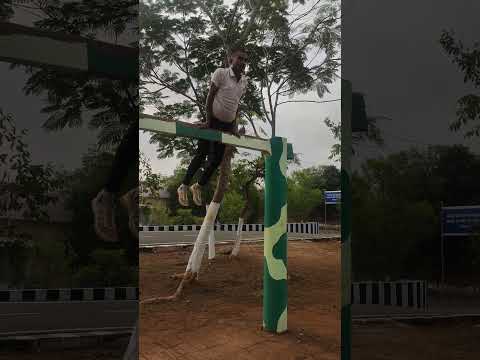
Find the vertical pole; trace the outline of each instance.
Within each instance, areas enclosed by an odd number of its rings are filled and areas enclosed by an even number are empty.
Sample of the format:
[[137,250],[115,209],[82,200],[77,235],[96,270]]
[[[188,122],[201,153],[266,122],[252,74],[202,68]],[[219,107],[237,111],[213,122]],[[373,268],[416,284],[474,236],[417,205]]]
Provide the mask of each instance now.
[[341,205],[341,275],[342,279],[341,316],[341,360],[351,360],[351,259],[351,189],[350,176],[351,139],[352,93],[351,82],[342,79],[341,88],[341,181],[342,200]]
[[324,201],[324,221],[326,226],[327,224],[327,212],[326,207],[327,209],[326,204],[326,198]]
[[287,330],[287,181],[286,177],[287,163],[287,143],[286,139],[274,136],[271,140],[272,154],[265,160],[265,200],[264,229],[264,271],[263,304],[263,328],[270,332],[281,333]]

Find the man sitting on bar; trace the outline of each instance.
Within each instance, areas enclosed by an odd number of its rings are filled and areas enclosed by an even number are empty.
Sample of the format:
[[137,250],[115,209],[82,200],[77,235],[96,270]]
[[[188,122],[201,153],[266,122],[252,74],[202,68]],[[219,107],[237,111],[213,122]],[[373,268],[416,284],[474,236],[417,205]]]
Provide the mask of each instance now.
[[[212,75],[211,84],[207,98],[206,105],[206,123],[203,123],[198,127],[218,130],[231,133],[237,136],[243,135],[246,131],[243,127],[239,131],[237,121],[239,104],[241,97],[245,94],[247,86],[247,79],[244,75],[247,57],[245,51],[241,48],[235,48],[230,53],[229,59],[230,67],[217,69]],[[222,161],[226,146],[222,143],[200,139],[198,142],[197,152],[190,164],[181,185],[177,190],[179,203],[183,206],[189,206],[188,197],[188,189],[193,177],[208,157],[208,161],[200,176],[198,182],[190,186],[194,203],[200,207],[202,203],[201,189],[209,180]]]

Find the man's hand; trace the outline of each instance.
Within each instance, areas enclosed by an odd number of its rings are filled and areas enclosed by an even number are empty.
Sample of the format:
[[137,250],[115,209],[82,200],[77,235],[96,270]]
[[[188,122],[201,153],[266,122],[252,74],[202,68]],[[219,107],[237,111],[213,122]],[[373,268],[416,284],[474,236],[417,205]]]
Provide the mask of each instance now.
[[208,128],[208,123],[199,121],[200,122],[196,122],[192,124],[193,127],[201,129],[205,129]]
[[245,135],[245,129],[242,125],[242,128],[238,129],[238,128],[233,129],[232,132],[233,135],[239,138],[244,135]]

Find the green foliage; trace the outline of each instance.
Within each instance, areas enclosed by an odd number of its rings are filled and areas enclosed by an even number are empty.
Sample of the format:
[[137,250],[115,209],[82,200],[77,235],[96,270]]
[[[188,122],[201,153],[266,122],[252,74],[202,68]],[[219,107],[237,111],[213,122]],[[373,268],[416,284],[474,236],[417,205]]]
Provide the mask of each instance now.
[[[355,279],[414,278],[439,279],[440,274],[440,221],[439,216],[441,201],[446,205],[472,205],[480,203],[480,191],[474,179],[480,175],[480,159],[463,146],[435,146],[424,151],[412,150],[397,153],[380,160],[369,160],[363,167],[361,172],[355,173],[352,179],[352,244],[352,264]],[[463,279],[469,279],[472,273],[461,265],[470,255],[472,251],[462,247],[465,241],[449,241],[450,272],[460,272]]]
[[126,257],[123,250],[114,250],[98,249],[91,253],[91,264],[82,267],[74,274],[72,282],[74,287],[79,287],[132,286],[137,286],[138,282],[138,273],[136,269],[131,267],[126,261]]
[[244,199],[240,193],[233,191],[228,191],[225,195],[219,212],[218,219],[221,223],[237,223],[243,206],[244,206]]
[[148,159],[144,153],[140,152],[139,167],[139,174],[140,196],[141,203],[145,194],[155,194],[159,192],[161,188],[162,177],[158,174],[153,173],[150,163]]
[[[50,131],[58,131],[67,127],[73,128],[82,126],[85,121],[85,113],[89,116],[88,126],[93,129],[99,129],[99,147],[108,147],[118,144],[126,132],[129,125],[137,119],[139,110],[138,81],[125,81],[105,79],[91,74],[79,72],[66,72],[48,68],[39,68],[15,64],[11,67],[21,66],[29,76],[23,91],[28,95],[46,95],[47,104],[41,111],[49,115],[42,127]],[[99,34],[107,34],[114,41],[128,29],[134,32],[138,13],[136,0],[100,0],[69,2],[55,0],[53,1],[34,1],[28,4],[14,3],[17,8],[28,7],[29,12],[33,10],[40,19],[35,22],[35,27],[47,30],[95,38]],[[130,46],[137,46],[135,41]]]
[[149,221],[145,223],[151,224],[168,224],[171,222],[170,221],[167,208],[161,204],[158,204],[154,205],[150,208],[147,216],[149,220]]
[[194,224],[202,224],[203,218],[192,215],[192,211],[189,209],[178,209],[176,213],[177,213],[177,215],[171,218],[169,222],[169,224],[177,225]]
[[[480,85],[480,45],[477,41],[472,48],[466,47],[461,40],[455,40],[453,31],[446,31],[444,30],[441,35],[440,42],[445,51],[450,57],[453,63],[456,64],[464,75],[463,79],[465,83],[470,82],[478,89]],[[453,131],[457,131],[470,125],[473,125],[465,131],[465,138],[476,136],[480,136],[480,124],[477,123],[480,119],[480,96],[477,94],[468,94],[457,100],[457,119],[451,123],[450,128]]]
[[71,279],[71,259],[68,255],[67,245],[61,240],[45,238],[34,243],[34,247],[31,266],[31,270],[25,287],[34,288],[56,288],[69,287]]
[[[30,151],[24,140],[28,130],[18,130],[12,117],[6,114],[0,108],[0,161],[1,165],[0,172],[0,210],[7,218],[19,216],[33,220],[48,219],[48,215],[45,209],[47,205],[56,202],[57,197],[52,193],[62,185],[61,175],[50,165],[36,165],[32,163]],[[13,236],[12,229],[6,228],[6,235]]]
[[[324,218],[324,191],[330,190],[338,190],[340,187],[340,172],[335,166],[319,166],[317,167],[312,167],[296,171],[287,179],[288,183],[288,217],[290,222],[299,221],[306,221],[319,220]],[[338,213],[331,214],[337,210],[331,206],[327,210],[328,212],[327,217],[331,220],[333,215],[338,218]]]
[[[154,107],[157,115],[174,120],[205,119],[205,102],[211,75],[216,68],[226,66],[226,55],[232,47],[239,44],[244,46],[249,56],[249,86],[240,107],[240,116],[243,123],[249,123],[255,135],[266,134],[263,124],[267,124],[273,135],[276,129],[276,116],[284,98],[316,90],[322,95],[327,91],[327,86],[334,81],[339,62],[336,58],[340,39],[339,16],[339,1],[322,0],[294,10],[297,1],[237,1],[229,7],[222,1],[201,2],[181,1],[146,1],[140,4],[140,90],[145,103]],[[172,156],[175,150],[180,152],[180,156],[193,156],[192,140],[179,139],[157,134],[151,140],[159,144],[159,158]]]
[[[363,142],[367,142],[380,147],[384,145],[384,141],[377,123],[378,120],[387,117],[379,116],[367,116],[366,120],[367,122],[367,132],[352,132],[352,154],[356,154],[355,149],[358,144]],[[335,160],[337,162],[341,160],[341,122],[335,122],[327,117],[324,121],[325,124],[329,129],[337,143],[333,145],[330,151],[329,159]]]

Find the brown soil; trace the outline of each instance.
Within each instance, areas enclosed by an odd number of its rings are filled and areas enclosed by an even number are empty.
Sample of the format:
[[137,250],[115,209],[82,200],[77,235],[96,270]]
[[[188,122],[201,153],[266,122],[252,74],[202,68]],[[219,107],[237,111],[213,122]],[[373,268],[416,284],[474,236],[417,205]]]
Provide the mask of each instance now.
[[426,325],[416,325],[397,322],[356,325],[352,327],[352,359],[359,360],[402,360],[406,359],[425,360],[449,360],[453,359],[470,360],[479,359],[480,349],[479,341],[480,337],[480,321],[462,321],[454,323],[434,323]]
[[[142,305],[140,312],[140,360],[159,360],[180,359],[184,360],[243,359],[305,360],[310,359],[339,359],[340,343],[340,243],[336,241],[324,242],[289,242],[288,256],[289,284],[288,332],[281,335],[270,334],[262,330],[262,294],[263,246],[258,244],[243,245],[238,259],[232,260],[220,253],[212,264],[205,258],[198,282],[188,285],[180,299],[176,301]],[[155,253],[141,253],[140,258],[140,283],[141,299],[174,294],[178,280],[169,279],[171,274],[184,272],[190,251],[190,247],[185,249],[167,248],[157,249]],[[231,248],[228,246],[217,246],[217,252]]]

